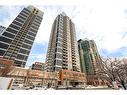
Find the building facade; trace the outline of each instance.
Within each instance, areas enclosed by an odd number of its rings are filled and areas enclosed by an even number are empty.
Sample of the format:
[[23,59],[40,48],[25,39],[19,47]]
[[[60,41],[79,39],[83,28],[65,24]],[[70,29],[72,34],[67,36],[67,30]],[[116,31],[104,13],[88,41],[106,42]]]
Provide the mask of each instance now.
[[50,37],[48,48],[46,60],[46,63],[50,64],[50,71],[61,71],[59,70],[63,69],[69,70],[76,71],[80,72],[80,65],[79,61],[78,46],[76,40],[75,28],[74,24],[68,16],[63,12],[64,13],[59,14],[54,21],[54,23],[53,23],[51,32]]
[[29,54],[35,38],[40,25],[43,18],[43,12],[32,6],[28,6],[28,7],[23,9],[19,14],[13,21],[6,30],[6,31],[3,32],[1,36],[0,34],[0,56],[3,56],[3,58],[14,60],[14,64],[15,66],[24,67],[28,58]]
[[64,70],[60,70],[59,75],[59,80],[61,81],[58,81],[58,85],[61,85],[65,87],[72,86],[74,86],[81,85],[79,86],[83,85],[84,86],[86,82],[86,77],[85,73],[78,72],[76,71]]
[[58,73],[54,72],[47,72],[38,70],[34,70],[28,69],[22,67],[12,66],[13,68],[7,73],[6,74],[6,78],[13,78],[14,81],[12,86],[14,85],[21,84],[19,85],[33,86],[33,85],[36,86],[36,85],[45,86],[47,87],[49,83],[51,87],[56,87],[58,82],[57,82],[59,78],[59,77]]
[[101,58],[97,49],[97,47],[94,41],[92,40],[85,39],[85,40],[80,39],[78,42],[79,51],[81,66],[81,70],[84,74],[85,72],[87,76],[87,80],[88,84],[99,84],[97,83],[99,79],[98,72],[101,65]]
[[45,71],[46,67],[46,63],[38,62],[34,62],[36,63],[32,64],[32,68],[30,69],[36,70]]

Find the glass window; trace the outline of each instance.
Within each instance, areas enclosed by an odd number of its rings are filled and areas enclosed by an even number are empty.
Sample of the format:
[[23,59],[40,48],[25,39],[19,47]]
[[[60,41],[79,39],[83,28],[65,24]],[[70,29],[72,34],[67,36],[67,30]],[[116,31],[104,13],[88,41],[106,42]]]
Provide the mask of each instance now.
[[7,43],[11,43],[12,39],[11,41],[10,39],[0,36],[0,41],[6,42]]
[[32,12],[26,8],[24,8],[24,12],[25,11],[28,13]]
[[34,29],[39,30],[37,29],[39,28],[34,25],[30,26]]
[[37,27],[39,27],[39,24],[35,23],[32,24],[35,25]]
[[43,18],[41,17],[37,15],[37,17],[41,20]]
[[28,34],[35,37],[37,35],[29,31]]
[[16,20],[14,21],[13,22],[13,23],[19,26],[22,26],[22,24],[16,21]]
[[9,28],[6,29],[6,31],[16,34],[17,32],[17,31],[9,27]]
[[19,61],[15,60],[14,64],[15,62],[15,66],[21,66],[22,62],[23,61]]
[[54,64],[61,66],[62,66],[62,60],[60,60],[56,59],[56,63]]
[[2,43],[0,43],[0,48],[7,49],[9,45]]
[[25,42],[31,45],[33,44],[33,42],[26,39],[25,39],[24,43]]
[[20,49],[20,53],[27,54],[29,54],[29,51],[24,49]]
[[20,15],[18,15],[18,17],[24,20],[26,20],[26,18]]
[[57,43],[56,42],[57,46],[62,47],[62,44],[58,42]]
[[40,19],[36,17],[36,20],[40,22],[41,22],[42,19]]
[[[0,55],[3,56],[5,52],[4,50],[0,50]],[[0,42],[0,44],[1,44],[1,43]]]
[[25,56],[24,60],[26,60],[27,62],[28,56]]
[[23,44],[22,47],[27,49],[31,49],[31,46],[27,45],[28,44]]
[[24,60],[24,55],[18,54],[17,57],[17,59]]
[[4,31],[3,35],[8,37],[13,38],[15,37],[15,35],[5,32]]
[[27,38],[31,40],[35,40],[34,39],[33,37],[27,35],[26,39]]
[[61,59],[62,58],[62,54],[58,53],[54,54],[56,55],[56,58],[60,58]]
[[31,14],[30,13],[30,11],[25,8],[21,13],[25,13],[27,15]]
[[27,17],[27,14],[23,13],[21,13],[19,14],[25,17]]
[[11,24],[12,25],[8,26],[18,30],[21,28],[15,25]]
[[24,23],[24,21],[19,18],[15,17],[17,18],[14,20],[20,21],[18,22]]
[[35,33],[37,32],[37,30],[30,28],[30,32],[31,31]]

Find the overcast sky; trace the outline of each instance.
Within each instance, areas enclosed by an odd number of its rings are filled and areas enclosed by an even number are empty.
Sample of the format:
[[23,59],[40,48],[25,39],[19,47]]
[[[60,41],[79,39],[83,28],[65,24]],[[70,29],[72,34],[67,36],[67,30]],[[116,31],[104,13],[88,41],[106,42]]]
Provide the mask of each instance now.
[[[43,19],[38,32],[28,60],[27,65],[31,65],[33,63],[37,61],[45,62],[45,60],[47,49],[50,34],[51,30],[52,24],[57,15],[64,11],[72,20],[75,24],[77,40],[86,38],[90,39],[95,40],[96,43],[101,56],[118,57],[126,57],[127,55],[127,1],[125,0],[118,0],[122,2],[118,2],[115,0],[99,0],[99,2],[93,2],[95,1],[91,2],[87,2],[82,5],[38,5],[40,6],[33,5],[35,6],[39,9],[43,11],[44,13]],[[0,9],[0,25],[2,25],[8,27],[9,25],[23,8],[28,6],[24,6],[18,5],[14,6],[10,5],[12,6],[1,6]]]

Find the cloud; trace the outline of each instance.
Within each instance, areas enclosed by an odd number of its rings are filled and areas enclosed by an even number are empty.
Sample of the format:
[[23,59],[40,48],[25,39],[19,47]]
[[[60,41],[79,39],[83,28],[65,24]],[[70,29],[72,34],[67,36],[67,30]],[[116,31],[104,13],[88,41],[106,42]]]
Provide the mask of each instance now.
[[[117,50],[119,48],[123,47],[123,46],[127,47],[126,40],[127,42],[127,38],[126,37],[122,38],[122,34],[123,36],[127,30],[127,13],[125,11],[127,8],[126,4],[127,2],[118,2],[116,1],[112,2],[112,0],[110,1],[101,1],[98,3],[99,2],[89,3],[85,6],[82,6],[79,13],[73,20],[75,23],[77,34],[78,39],[88,37],[89,39],[93,39],[96,42],[99,49],[105,49],[109,51],[109,52],[113,52]],[[84,35],[81,35],[82,34]]]
[[64,11],[68,14],[66,15],[73,16],[73,12],[71,15],[70,11],[71,12],[75,11],[76,7],[77,6],[54,6],[50,5],[52,6],[35,6],[44,12],[44,14],[42,22],[36,37],[35,42],[40,43],[47,44],[49,40],[50,35],[53,22],[58,14],[62,13]]
[[46,58],[45,54],[30,54],[28,59],[29,59],[27,62],[26,66],[31,66],[33,63],[38,62],[45,62],[45,56]]
[[6,27],[8,27],[10,24],[16,17],[23,8],[23,6],[18,7],[20,6],[1,6],[0,9],[0,15],[1,13],[0,18],[0,25],[2,25]]

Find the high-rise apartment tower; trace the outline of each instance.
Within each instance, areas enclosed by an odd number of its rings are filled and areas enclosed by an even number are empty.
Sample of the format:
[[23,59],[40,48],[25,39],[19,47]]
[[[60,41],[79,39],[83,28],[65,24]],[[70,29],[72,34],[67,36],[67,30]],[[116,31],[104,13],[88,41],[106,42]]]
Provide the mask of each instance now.
[[100,55],[97,48],[96,44],[94,40],[90,40],[86,39],[84,40],[80,39],[78,42],[79,52],[81,67],[81,71],[86,74],[86,78],[87,80],[86,84],[91,85],[105,85],[105,80],[103,80],[100,78],[100,74],[99,74],[102,62]]
[[63,12],[64,13],[59,14],[54,21],[54,23],[53,23],[51,32],[50,37],[48,48],[46,59],[46,63],[50,64],[49,67],[50,67],[49,70],[52,71],[59,71],[63,69],[74,71],[76,71],[80,72],[80,67],[79,58],[78,47],[76,39],[75,26],[74,24],[68,16]]
[[101,58],[98,52],[97,47],[94,41],[92,40],[85,39],[85,40],[80,39],[78,42],[79,51],[80,57],[81,67],[81,71],[87,74],[88,75],[96,75],[100,67],[101,63]]
[[3,58],[14,60],[14,65],[19,66],[20,66],[24,67],[28,58],[30,51],[34,41],[36,35],[40,25],[43,18],[43,12],[32,6],[28,6],[28,7],[23,9],[19,14],[13,21],[0,37],[0,56],[3,56]]

